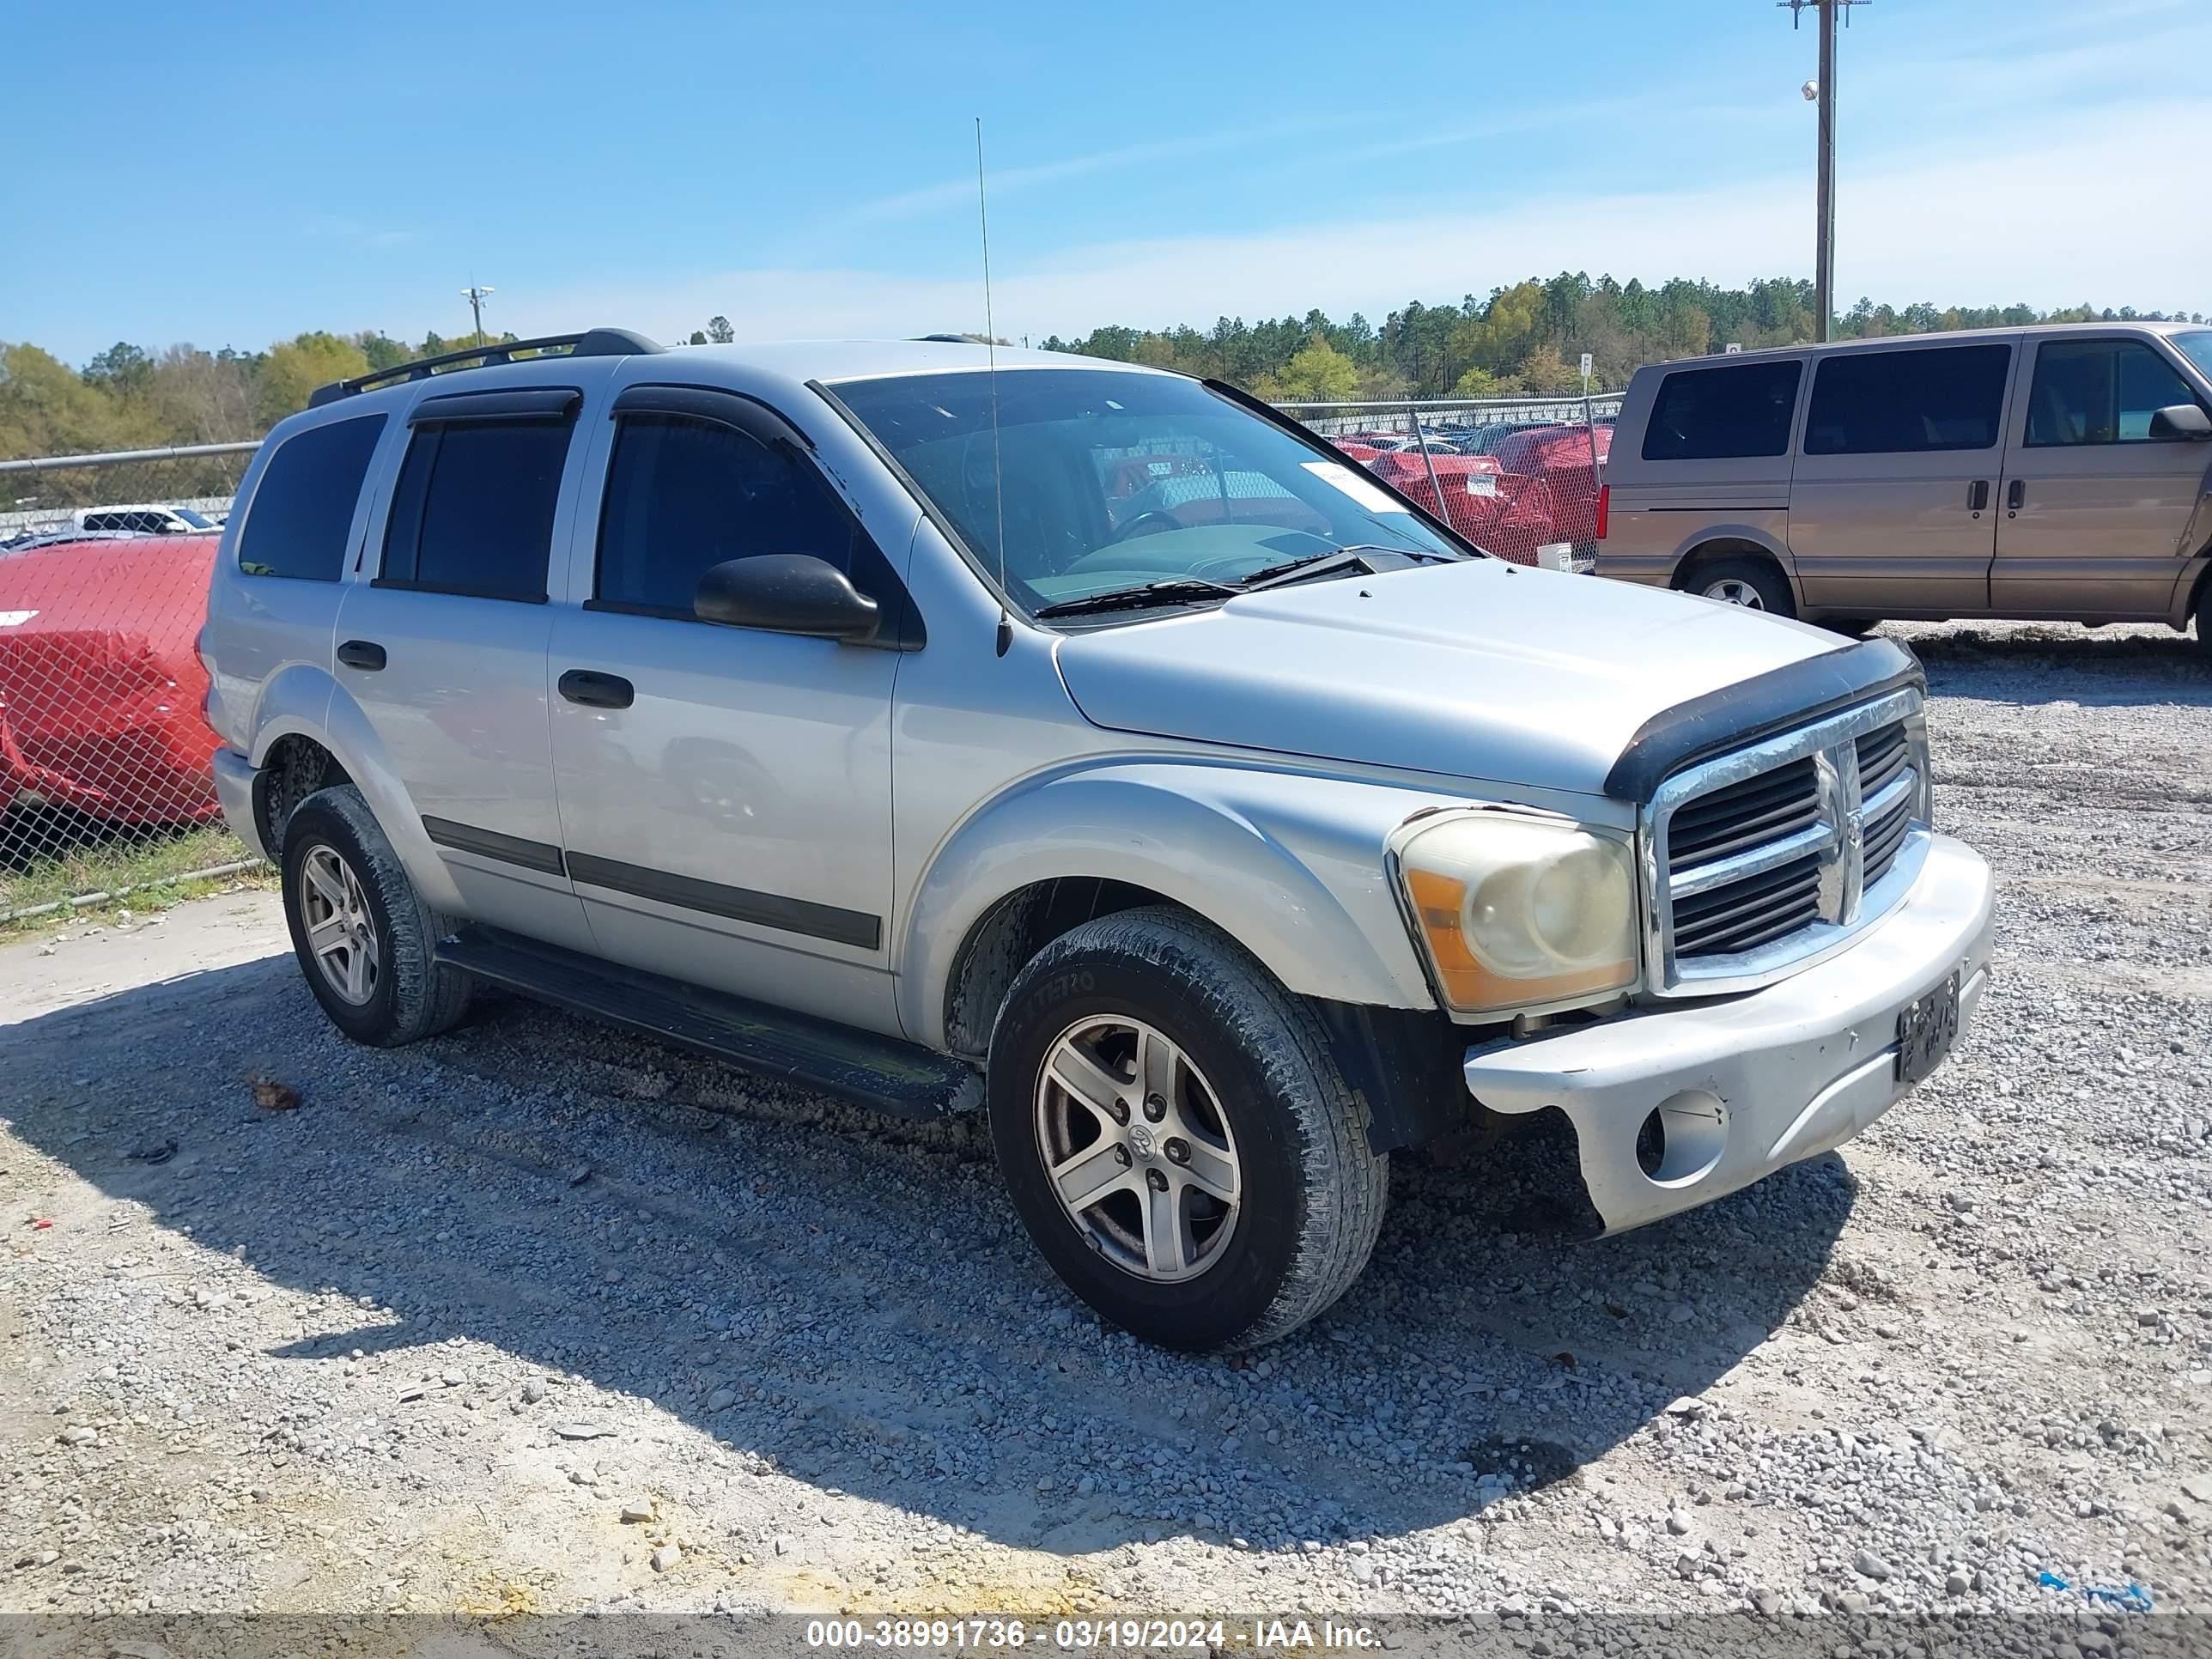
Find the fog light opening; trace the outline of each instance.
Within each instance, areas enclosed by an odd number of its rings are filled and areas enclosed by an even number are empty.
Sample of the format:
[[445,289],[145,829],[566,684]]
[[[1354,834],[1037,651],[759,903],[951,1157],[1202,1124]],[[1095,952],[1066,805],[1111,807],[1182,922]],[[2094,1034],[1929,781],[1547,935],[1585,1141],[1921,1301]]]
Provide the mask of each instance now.
[[1634,1148],[1638,1166],[1648,1180],[1661,1187],[1680,1187],[1705,1178],[1720,1161],[1727,1139],[1727,1112],[1723,1102],[1708,1091],[1683,1091],[1662,1102],[1640,1124]]

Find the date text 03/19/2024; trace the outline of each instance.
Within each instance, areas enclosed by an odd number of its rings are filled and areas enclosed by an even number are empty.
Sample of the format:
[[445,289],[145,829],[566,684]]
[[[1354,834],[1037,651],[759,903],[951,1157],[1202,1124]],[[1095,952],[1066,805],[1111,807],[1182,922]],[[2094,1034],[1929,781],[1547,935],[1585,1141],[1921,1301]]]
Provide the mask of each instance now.
[[810,1620],[805,1632],[808,1647],[828,1650],[886,1650],[930,1652],[1013,1650],[1033,1646],[1076,1653],[1214,1651],[1243,1648],[1266,1650],[1374,1650],[1387,1645],[1382,1634],[1364,1625],[1295,1618],[1231,1620],[1217,1619],[1075,1618],[1032,1623],[1018,1617]]

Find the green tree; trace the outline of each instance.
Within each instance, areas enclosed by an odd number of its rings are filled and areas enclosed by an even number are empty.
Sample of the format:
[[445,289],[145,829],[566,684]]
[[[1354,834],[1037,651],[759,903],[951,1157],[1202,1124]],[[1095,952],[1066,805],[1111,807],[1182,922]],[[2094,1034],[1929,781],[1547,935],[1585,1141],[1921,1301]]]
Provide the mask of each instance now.
[[368,373],[368,361],[358,345],[324,331],[303,333],[272,349],[257,379],[254,392],[255,413],[265,427],[306,406],[309,395],[322,385]]
[[1290,357],[1279,375],[1284,401],[1340,402],[1352,399],[1358,391],[1359,372],[1352,360],[1330,345],[1325,338],[1315,337]]
[[130,395],[143,391],[151,379],[153,361],[142,348],[128,343],[120,342],[88,361],[82,376],[86,381],[118,395]]
[[708,319],[706,332],[708,340],[714,343],[725,344],[732,343],[735,338],[735,331],[726,317],[719,314]]

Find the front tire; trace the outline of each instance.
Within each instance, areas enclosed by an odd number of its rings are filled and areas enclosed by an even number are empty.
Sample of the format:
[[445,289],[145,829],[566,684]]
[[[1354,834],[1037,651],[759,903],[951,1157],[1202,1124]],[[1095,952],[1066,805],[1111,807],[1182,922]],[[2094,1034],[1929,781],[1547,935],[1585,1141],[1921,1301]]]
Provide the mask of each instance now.
[[1148,1341],[1185,1351],[1255,1346],[1285,1334],[1330,1306],[1358,1275],[1370,1254],[1387,1204],[1388,1159],[1370,1150],[1367,1114],[1338,1073],[1314,1010],[1284,989],[1249,953],[1212,927],[1172,908],[1142,908],[1097,919],[1053,941],[1016,978],[993,1036],[988,1079],[990,1122],[997,1158],[1018,1213],[1046,1260],[1077,1294],[1109,1320]]
[[419,898],[393,850],[356,788],[348,785],[319,790],[296,805],[284,824],[281,869],[285,913],[296,957],[309,988],[334,1024],[353,1041],[378,1047],[400,1046],[452,1028],[465,1014],[471,985],[464,974],[434,959],[434,943],[444,924]]
[[2208,580],[2197,594],[2194,611],[2195,638],[2200,657],[2209,664],[2212,664],[2212,580]]

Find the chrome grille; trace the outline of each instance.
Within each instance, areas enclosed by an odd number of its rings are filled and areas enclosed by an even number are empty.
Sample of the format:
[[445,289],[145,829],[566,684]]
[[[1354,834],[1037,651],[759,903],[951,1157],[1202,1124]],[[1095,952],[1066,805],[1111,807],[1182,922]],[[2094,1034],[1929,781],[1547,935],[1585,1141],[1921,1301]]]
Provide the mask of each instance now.
[[1646,939],[1647,983],[1658,994],[1705,994],[1769,982],[1838,945],[1902,897],[1924,854],[1927,811],[1924,732],[1919,693],[1904,690],[1690,769],[1662,782],[1646,813],[1646,877],[1653,894]]

